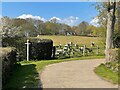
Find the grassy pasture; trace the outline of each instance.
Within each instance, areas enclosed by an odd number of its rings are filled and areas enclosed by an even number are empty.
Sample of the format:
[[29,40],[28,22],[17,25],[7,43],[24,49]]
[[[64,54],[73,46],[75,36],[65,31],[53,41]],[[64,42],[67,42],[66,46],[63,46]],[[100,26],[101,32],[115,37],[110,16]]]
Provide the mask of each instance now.
[[104,55],[105,50],[105,46],[102,38],[100,37],[92,37],[78,36],[62,36],[48,35],[42,35],[38,37],[35,38],[45,39],[49,39],[53,40],[54,47],[55,46],[59,46],[61,44],[64,48],[64,45],[70,42],[71,42],[74,44],[72,45],[77,44],[81,47],[83,47],[83,45],[86,45],[86,47],[91,48],[95,49],[94,50],[94,53],[96,53],[96,49],[97,51],[96,47],[91,47],[91,43],[94,42],[96,43],[94,44],[99,46],[99,55]]
[[55,46],[61,44],[61,45],[65,45],[66,43],[73,42],[73,44],[85,45],[89,47],[91,44],[91,42],[95,42],[96,44],[100,46],[104,46],[103,41],[102,43],[102,38],[98,37],[92,37],[78,36],[52,36],[54,35],[50,36],[46,35],[42,35],[39,37],[36,38],[46,39],[50,39],[53,40]]

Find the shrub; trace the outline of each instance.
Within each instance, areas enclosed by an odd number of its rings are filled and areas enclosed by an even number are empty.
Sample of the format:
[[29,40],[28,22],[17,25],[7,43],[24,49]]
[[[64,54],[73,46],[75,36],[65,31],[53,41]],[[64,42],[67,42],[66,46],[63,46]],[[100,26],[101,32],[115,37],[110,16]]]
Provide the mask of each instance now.
[[2,80],[3,86],[5,84],[11,73],[11,72],[16,64],[16,49],[14,48],[0,48],[1,52],[0,55],[2,56],[0,56],[2,59],[1,58],[2,62]]
[[30,39],[31,43],[31,49],[30,50],[31,54],[30,52],[31,56],[30,58],[36,60],[37,59],[38,60],[45,59],[43,60],[47,59],[51,59],[52,52],[53,42],[52,40],[44,39],[43,40],[37,39],[33,38],[35,39]]
[[14,47],[18,50],[17,51],[18,56],[17,56],[20,61],[24,59],[25,59],[26,55],[26,48],[25,41],[26,43],[26,38],[21,38],[17,37],[15,38],[4,38],[2,39],[2,43],[3,47]]
[[[46,59],[50,59],[52,54],[53,41],[48,39],[44,39],[34,38],[28,38],[31,44],[30,45],[30,59],[36,60],[37,58],[37,60]],[[3,46],[4,47],[8,46],[15,47],[17,50],[19,61],[21,61],[25,59],[26,59],[26,45],[25,44],[27,40],[27,38],[22,38],[18,37],[16,38],[3,38],[2,42]]]
[[120,48],[120,34],[118,33],[114,35],[114,38],[113,43],[114,47],[119,48]]

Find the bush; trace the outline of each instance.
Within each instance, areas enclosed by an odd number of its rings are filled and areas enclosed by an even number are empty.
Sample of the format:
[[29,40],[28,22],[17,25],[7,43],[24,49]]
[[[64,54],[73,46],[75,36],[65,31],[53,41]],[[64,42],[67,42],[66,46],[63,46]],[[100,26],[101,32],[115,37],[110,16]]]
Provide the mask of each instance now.
[[115,48],[120,48],[120,34],[115,34],[114,37],[113,44]]
[[24,59],[25,59],[26,55],[26,48],[25,41],[26,43],[26,38],[21,38],[17,37],[15,38],[4,38],[2,39],[2,43],[3,47],[14,47],[18,50],[17,51],[18,56],[17,56],[20,61]]
[[2,62],[2,80],[3,86],[5,84],[11,73],[11,72],[16,64],[16,49],[14,48],[0,48],[1,52],[0,55],[2,56],[0,56],[2,59],[1,58]]
[[[52,54],[53,41],[51,40],[46,39],[42,39],[42,40],[38,38],[28,38],[31,44],[30,45],[30,59],[34,60],[38,59],[36,60],[46,59],[50,59]],[[25,44],[27,40],[27,38],[22,38],[19,37],[15,38],[3,38],[2,42],[3,46],[3,47],[12,46],[10,47],[15,47],[17,49],[17,53],[18,55],[19,61],[21,61],[25,59],[26,59],[26,45]]]
[[37,39],[30,39],[31,43],[31,47],[30,45],[31,49],[30,50],[31,54],[30,52],[31,56],[30,58],[36,60],[38,60],[45,59],[43,60],[47,59],[51,59],[52,52],[53,42],[52,40],[44,39],[43,40]]

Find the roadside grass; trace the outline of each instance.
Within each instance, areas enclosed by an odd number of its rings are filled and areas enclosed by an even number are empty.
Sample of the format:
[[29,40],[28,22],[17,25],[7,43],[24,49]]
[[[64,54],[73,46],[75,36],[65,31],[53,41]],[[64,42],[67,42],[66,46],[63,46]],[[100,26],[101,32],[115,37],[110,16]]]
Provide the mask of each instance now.
[[51,64],[63,62],[68,61],[81,60],[85,60],[90,59],[88,60],[104,58],[104,56],[87,56],[85,57],[81,57],[77,58],[79,57],[73,58],[61,59],[49,60],[33,61],[24,61],[20,62],[20,66],[19,64],[14,71],[13,72],[13,73],[5,86],[5,88],[37,88],[38,86],[40,87],[42,86],[39,76],[42,71],[45,67],[46,66]]
[[118,72],[114,72],[108,68],[103,64],[99,65],[99,66],[94,69],[96,70],[94,70],[96,74],[105,80],[106,80],[113,83],[114,84],[118,84],[118,78],[119,80],[118,75],[119,75]]

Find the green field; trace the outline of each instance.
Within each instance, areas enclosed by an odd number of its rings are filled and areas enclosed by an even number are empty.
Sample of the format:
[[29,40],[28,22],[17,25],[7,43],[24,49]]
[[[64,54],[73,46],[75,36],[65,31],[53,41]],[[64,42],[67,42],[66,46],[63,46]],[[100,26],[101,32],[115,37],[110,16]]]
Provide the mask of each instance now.
[[46,35],[42,35],[39,37],[36,38],[46,39],[50,39],[53,40],[55,46],[60,44],[65,45],[66,43],[73,42],[73,44],[85,45],[89,47],[91,44],[91,42],[95,42],[95,44],[100,46],[104,46],[103,41],[102,43],[102,38],[98,37],[92,37],[78,36],[52,36],[54,35],[50,36]]
[[[59,46],[61,44],[63,50],[64,45],[69,44],[67,43],[72,42],[73,43],[72,47],[75,49],[75,45],[76,43],[79,47],[83,47],[85,44],[87,48],[91,48],[93,50],[94,54],[95,55],[97,51],[97,46],[96,48],[97,44],[99,48],[99,55],[104,55],[105,50],[105,46],[102,38],[100,37],[92,37],[78,36],[60,36],[50,35],[52,36],[48,35],[50,36],[46,35],[42,35],[36,38],[45,39],[49,39],[53,40],[53,45],[55,46]],[[77,57],[75,56],[82,56],[80,55],[79,55],[78,51],[79,53],[79,49],[78,49],[74,50],[78,52],[75,53],[77,54],[73,56]],[[91,43],[94,42],[95,42],[95,47],[91,47]],[[57,49],[59,49],[58,47]]]

